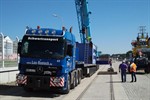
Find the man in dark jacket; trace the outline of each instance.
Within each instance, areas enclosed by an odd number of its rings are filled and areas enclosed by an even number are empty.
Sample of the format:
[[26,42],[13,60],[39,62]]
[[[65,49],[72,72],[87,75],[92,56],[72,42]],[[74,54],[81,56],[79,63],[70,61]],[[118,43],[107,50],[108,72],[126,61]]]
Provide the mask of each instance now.
[[126,61],[122,61],[122,62],[119,66],[119,73],[121,70],[121,78],[122,82],[126,82],[126,75],[127,67],[128,67],[126,63],[124,62]]

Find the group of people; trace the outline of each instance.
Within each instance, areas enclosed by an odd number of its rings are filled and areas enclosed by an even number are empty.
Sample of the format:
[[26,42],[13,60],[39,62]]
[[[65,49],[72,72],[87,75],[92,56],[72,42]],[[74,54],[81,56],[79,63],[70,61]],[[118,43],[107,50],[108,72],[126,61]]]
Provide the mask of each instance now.
[[123,62],[119,65],[119,72],[121,72],[121,78],[122,82],[126,82],[126,72],[128,69],[128,67],[131,74],[131,82],[136,82],[137,81],[136,74],[136,69],[137,67],[135,63],[133,62],[135,61],[133,61],[126,63],[125,61],[121,61]]

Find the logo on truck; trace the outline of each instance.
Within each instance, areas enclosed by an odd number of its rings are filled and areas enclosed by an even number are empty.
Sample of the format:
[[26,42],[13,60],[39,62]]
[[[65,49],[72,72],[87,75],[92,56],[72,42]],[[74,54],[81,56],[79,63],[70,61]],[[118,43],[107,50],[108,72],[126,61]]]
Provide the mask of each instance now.
[[43,67],[42,66],[38,66],[36,70],[38,73],[42,73],[43,71]]

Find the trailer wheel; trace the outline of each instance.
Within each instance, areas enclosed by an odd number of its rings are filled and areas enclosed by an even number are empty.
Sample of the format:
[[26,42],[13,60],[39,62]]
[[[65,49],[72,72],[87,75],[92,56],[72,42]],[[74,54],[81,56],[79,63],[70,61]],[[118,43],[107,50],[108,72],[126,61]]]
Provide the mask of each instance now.
[[75,79],[76,80],[75,85],[76,86],[79,84],[79,80],[78,75],[79,77],[78,71],[75,76],[76,76]]
[[70,90],[70,76],[68,74],[67,79],[68,79],[66,85],[67,83],[67,89],[62,91],[63,94],[68,94]]

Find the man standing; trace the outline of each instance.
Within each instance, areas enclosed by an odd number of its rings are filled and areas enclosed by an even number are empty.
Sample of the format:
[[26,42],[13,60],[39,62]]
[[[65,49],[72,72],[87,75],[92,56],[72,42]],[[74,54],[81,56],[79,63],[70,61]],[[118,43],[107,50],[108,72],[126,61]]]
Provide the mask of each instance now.
[[109,60],[110,67],[112,67],[112,59]]
[[127,65],[124,60],[123,62],[122,60],[122,62],[119,66],[119,73],[121,69],[121,78],[122,82],[126,82],[126,71],[128,66]]
[[132,61],[131,65],[130,66],[131,78],[132,78],[131,82],[136,82],[137,81],[136,74],[136,68],[137,68],[136,64]]

